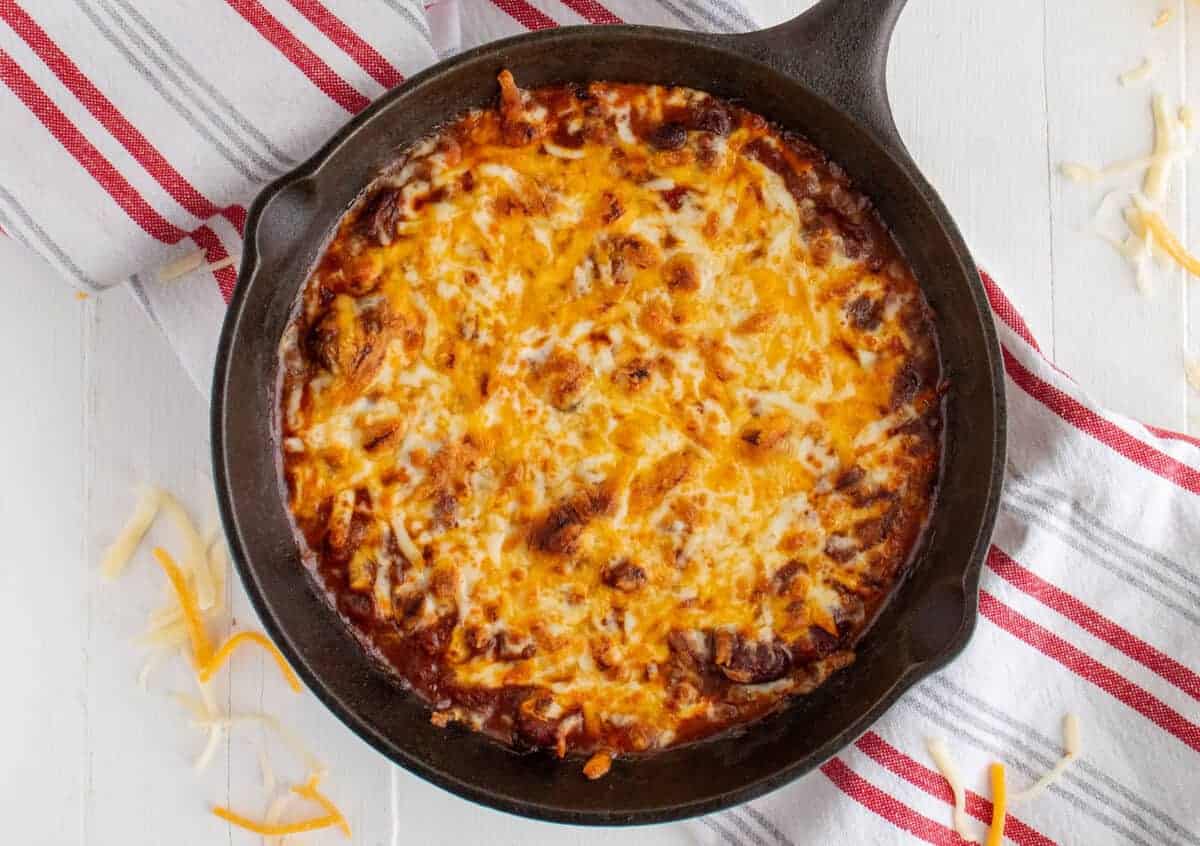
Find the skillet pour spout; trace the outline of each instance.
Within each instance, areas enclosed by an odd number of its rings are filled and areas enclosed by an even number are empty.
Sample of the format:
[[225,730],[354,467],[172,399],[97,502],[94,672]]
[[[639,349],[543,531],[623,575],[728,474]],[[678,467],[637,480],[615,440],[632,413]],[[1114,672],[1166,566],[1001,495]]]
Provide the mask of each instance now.
[[[389,759],[455,794],[492,807],[533,818],[580,824],[621,825],[663,822],[708,813],[755,798],[809,772],[859,736],[910,687],[961,652],[974,627],[979,576],[997,510],[1005,457],[1005,400],[998,344],[979,276],[956,225],[903,146],[888,105],[885,77],[888,43],[904,0],[824,0],[794,20],[761,32],[726,37],[637,26],[585,27],[540,31],[476,48],[418,74],[359,114],[307,161],[263,190],[250,209],[239,282],[223,327],[215,368],[211,416],[214,475],[223,524],[239,573],[264,626],[314,693],[355,732]],[[808,696],[732,735],[617,762],[603,782],[589,782],[579,774],[580,762],[516,754],[479,734],[448,731],[430,725],[428,710],[363,650],[316,588],[309,584],[293,534],[276,456],[277,351],[299,291],[345,211],[395,153],[464,111],[494,102],[496,73],[506,67],[525,86],[604,80],[689,86],[736,102],[805,137],[830,154],[873,202],[909,263],[935,315],[943,376],[951,386],[944,400],[945,431],[937,501],[909,572],[858,645],[858,660]]]

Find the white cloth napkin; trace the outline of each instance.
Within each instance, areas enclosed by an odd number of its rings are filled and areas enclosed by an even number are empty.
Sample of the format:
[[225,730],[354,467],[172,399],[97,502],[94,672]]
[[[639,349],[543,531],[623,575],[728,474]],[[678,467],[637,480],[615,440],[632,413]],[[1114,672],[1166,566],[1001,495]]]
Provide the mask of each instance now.
[[[404,773],[393,805],[402,842],[436,844],[602,842],[747,844],[961,842],[950,828],[950,791],[925,752],[926,737],[946,737],[971,788],[966,809],[981,835],[991,812],[984,773],[989,761],[1003,761],[1017,790],[1049,768],[1061,753],[1060,723],[1068,710],[1080,715],[1085,750],[1060,782],[1033,803],[1011,807],[1005,836],[1019,844],[1060,843],[1200,844],[1200,566],[1200,448],[1195,440],[1104,412],[1042,356],[1023,322],[994,283],[986,280],[1004,348],[1010,416],[1009,463],[1005,496],[981,591],[980,620],[970,647],[950,668],[911,691],[866,735],[811,775],[751,804],[697,820],[618,833],[541,824],[474,807]],[[126,280],[171,341],[196,385],[206,391],[224,301],[236,280],[231,266],[160,283],[156,269],[199,248],[211,265],[240,252],[239,225],[257,186],[300,160],[369,99],[444,54],[530,27],[621,20],[726,31],[745,30],[780,16],[769,0],[404,0],[0,0],[0,228],[44,256],[78,286],[97,289]]]

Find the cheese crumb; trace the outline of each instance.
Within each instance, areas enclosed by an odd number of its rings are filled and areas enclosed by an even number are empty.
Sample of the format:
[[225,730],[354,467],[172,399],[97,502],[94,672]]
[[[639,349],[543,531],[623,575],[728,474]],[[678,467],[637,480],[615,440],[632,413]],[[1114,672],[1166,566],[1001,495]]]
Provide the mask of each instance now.
[[1184,365],[1184,369],[1188,385],[1195,391],[1200,392],[1200,359],[1185,356]]
[[1124,72],[1119,75],[1118,80],[1122,86],[1128,86],[1135,83],[1145,81],[1154,75],[1158,68],[1158,61],[1151,57],[1145,57],[1139,65]]

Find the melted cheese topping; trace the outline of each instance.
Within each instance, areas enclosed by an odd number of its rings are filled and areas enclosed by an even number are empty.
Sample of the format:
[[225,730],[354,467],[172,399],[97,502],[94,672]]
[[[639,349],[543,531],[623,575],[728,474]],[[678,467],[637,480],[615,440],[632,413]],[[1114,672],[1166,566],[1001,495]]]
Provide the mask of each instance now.
[[500,109],[472,112],[398,161],[348,217],[304,291],[295,323],[283,339],[280,420],[284,470],[293,513],[313,562],[345,615],[436,709],[435,722],[461,721],[509,739],[558,749],[642,751],[708,734],[811,689],[852,658],[850,649],[910,554],[929,506],[938,458],[937,354],[920,290],[866,201],[816,149],[745,112],[691,90],[594,83],[587,89],[504,90]]

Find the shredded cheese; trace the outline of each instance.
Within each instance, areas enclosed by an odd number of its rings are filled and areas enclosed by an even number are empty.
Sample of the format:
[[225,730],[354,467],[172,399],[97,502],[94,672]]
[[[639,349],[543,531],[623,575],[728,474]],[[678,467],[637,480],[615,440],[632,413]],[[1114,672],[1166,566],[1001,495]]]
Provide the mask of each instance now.
[[214,604],[211,610],[218,611],[222,609],[224,605],[226,584],[226,574],[228,567],[228,554],[224,542],[217,537],[208,543],[207,561],[214,589]]
[[157,275],[160,282],[171,281],[186,275],[200,268],[205,262],[205,251],[199,249],[188,253],[162,266],[159,270]]
[[260,712],[249,712],[224,715],[214,709],[211,713],[203,702],[195,698],[182,694],[176,694],[175,699],[193,713],[192,727],[210,730],[215,727],[222,730],[229,729],[238,724],[255,723],[265,726],[273,731],[295,756],[302,761],[308,771],[323,774],[327,772],[327,768],[321,760],[305,746],[304,742],[290,729],[273,715]]
[[189,639],[189,631],[186,621],[181,618],[150,630],[139,636],[137,640],[142,645],[163,650],[172,650],[177,649],[187,643]]
[[986,841],[986,846],[1002,846],[1007,812],[1007,794],[1004,764],[996,762],[989,767],[993,807],[991,824]]
[[337,824],[339,828],[347,837],[351,837],[351,830],[344,816],[334,803],[318,790],[317,785],[321,777],[320,773],[315,773],[303,784],[292,788],[293,793],[318,804],[331,815],[335,815],[339,820]]
[[1139,202],[1137,212],[1140,220],[1156,243],[1163,248],[1170,257],[1184,269],[1195,276],[1200,276],[1200,259],[1189,253],[1183,245],[1169,228],[1158,213],[1150,210],[1143,204]]
[[162,502],[162,492],[157,488],[146,486],[141,489],[140,496],[132,514],[114,541],[106,551],[101,564],[101,571],[104,578],[112,580],[120,575],[155,519]]
[[[273,800],[268,808],[264,821],[269,825],[278,824],[287,808],[297,797],[292,792],[283,792]],[[266,836],[264,840],[264,846],[282,846],[283,836]]]
[[217,725],[211,725],[208,730],[208,738],[205,746],[197,758],[193,765],[193,769],[197,772],[203,772],[211,762],[215,754],[223,735],[223,728]]
[[1063,726],[1063,732],[1064,754],[1051,770],[1046,773],[1027,789],[1014,794],[1011,798],[1012,802],[1023,802],[1034,798],[1050,785],[1059,779],[1070,763],[1077,758],[1081,750],[1081,742],[1079,722],[1075,714],[1069,713],[1064,717]]
[[240,645],[250,643],[260,646],[272,656],[290,687],[297,693],[301,692],[302,688],[299,680],[276,646],[263,633],[252,631],[243,631],[230,636],[201,668],[198,675],[201,682],[208,682]]
[[137,679],[137,686],[143,691],[148,691],[149,677],[157,667],[166,658],[166,653],[161,650],[148,658],[143,664],[139,672]]
[[1152,111],[1154,122],[1154,139],[1153,160],[1146,172],[1143,188],[1146,195],[1155,202],[1160,202],[1165,198],[1168,181],[1173,160],[1172,154],[1175,150],[1174,137],[1174,123],[1166,108],[1164,96],[1157,91],[1152,98]]
[[944,741],[939,738],[927,739],[927,750],[939,771],[951,787],[954,801],[953,820],[954,829],[960,837],[969,842],[978,843],[980,839],[972,833],[968,824],[965,809],[965,790],[960,773]]
[[1200,359],[1185,357],[1184,364],[1185,375],[1188,385],[1194,390],[1200,392]]
[[[335,804],[317,789],[317,783],[327,770],[321,761],[307,749],[303,741],[272,715],[258,712],[230,714],[221,711],[208,683],[238,647],[246,643],[258,644],[272,655],[292,690],[301,691],[300,681],[274,645],[260,632],[240,632],[228,637],[214,653],[206,626],[205,611],[212,615],[222,608],[226,588],[227,550],[214,530],[202,540],[183,507],[167,492],[147,486],[142,488],[137,506],[111,546],[107,549],[100,569],[106,578],[114,578],[123,570],[161,510],[167,511],[188,547],[188,555],[178,564],[165,549],[156,547],[151,551],[166,575],[172,599],[168,605],[152,613],[139,641],[156,649],[142,665],[136,682],[144,691],[152,670],[173,653],[184,652],[189,642],[200,697],[177,693],[172,696],[191,712],[191,725],[206,732],[205,744],[192,764],[197,771],[204,771],[216,755],[223,737],[236,723],[257,722],[269,728],[302,760],[311,778],[274,799],[267,809],[265,822],[250,820],[225,807],[213,808],[214,815],[265,836],[268,844],[280,845],[283,836],[337,825],[349,837],[349,824]],[[299,796],[322,806],[325,815],[294,823],[279,822],[287,805]],[[277,782],[264,748],[260,746],[259,757],[265,793],[272,794]],[[208,605],[202,603],[198,594],[203,588]]]
[[1098,168],[1086,164],[1074,162],[1062,162],[1059,167],[1060,173],[1066,178],[1075,183],[1092,184],[1103,182],[1113,177],[1148,168],[1159,162],[1173,162],[1191,154],[1192,149],[1173,149],[1160,157],[1152,155],[1119,160]]
[[1159,62],[1151,57],[1145,57],[1139,65],[1120,74],[1118,78],[1121,85],[1126,86],[1149,79],[1157,70]]
[[1168,23],[1171,19],[1173,14],[1171,8],[1163,8],[1156,17],[1152,25],[1153,28],[1160,28]]
[[1178,110],[1177,115],[1179,123],[1184,129],[1191,129],[1194,124],[1194,113],[1191,107],[1187,105],[1181,105]]
[[237,813],[223,806],[216,806],[211,810],[214,815],[225,820],[230,823],[246,830],[265,836],[283,836],[328,828],[339,824],[340,820],[339,816],[331,814],[294,823],[280,824],[271,824],[264,822],[258,822]]
[[317,787],[321,774],[313,773],[305,783],[291,787],[291,792],[319,805],[326,811],[326,815],[299,822],[284,824],[276,823],[269,820],[261,822],[252,820],[220,805],[213,808],[213,814],[237,826],[265,836],[278,836],[299,833],[337,826],[347,837],[351,837],[351,830],[344,816],[334,803],[321,793]]
[[202,249],[197,249],[181,256],[164,265],[158,270],[157,277],[160,282],[168,282],[185,276],[204,267],[209,271],[214,273],[220,270],[236,265],[240,258],[238,255],[231,255],[206,265],[206,251]]
[[223,259],[208,265],[208,270],[214,273],[218,271],[235,265],[239,261],[239,256],[235,255],[230,255]]
[[270,764],[265,747],[259,746],[259,761],[263,782],[263,789],[269,794],[274,792],[277,784],[277,780],[273,769]]
[[1101,171],[1088,165],[1072,162],[1064,162],[1060,164],[1060,173],[1072,182],[1081,183],[1092,183],[1100,181],[1102,177]]
[[162,492],[161,509],[170,517],[186,546],[187,554],[184,560],[189,574],[194,579],[197,604],[200,610],[206,611],[214,608],[216,592],[204,542],[184,508],[168,493]]
[[202,667],[209,662],[212,652],[212,646],[197,607],[196,599],[179,568],[169,554],[159,546],[152,551],[154,556],[164,571],[176,593],[182,609],[193,651],[193,655],[197,665]]

